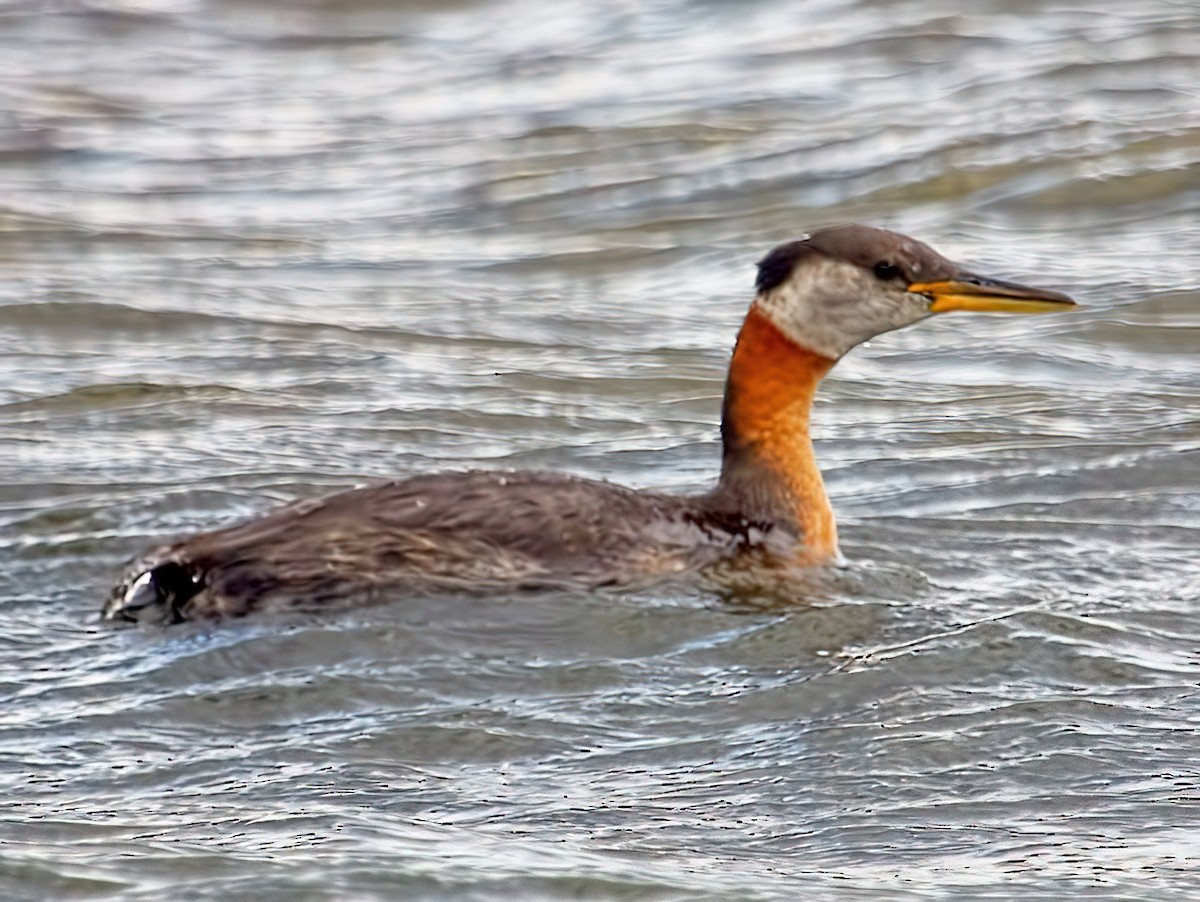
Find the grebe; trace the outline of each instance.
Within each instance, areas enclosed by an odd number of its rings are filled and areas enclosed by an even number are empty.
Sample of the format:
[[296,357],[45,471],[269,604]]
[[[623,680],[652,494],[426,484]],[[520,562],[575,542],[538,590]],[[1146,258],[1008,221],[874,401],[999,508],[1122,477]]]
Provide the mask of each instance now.
[[148,616],[168,622],[240,615],[262,609],[310,607],[365,597],[377,588],[482,589],[618,585],[756,556],[791,564],[826,564],[837,557],[837,528],[809,437],[810,408],[819,382],[845,353],[867,339],[946,311],[1046,312],[1070,309],[1075,302],[1064,294],[976,276],[910,237],[860,224],[822,230],[773,249],[758,265],[756,294],[736,341],[725,387],[721,426],[723,458],[718,484],[704,495],[684,496],[633,490],[602,481],[538,472],[469,472],[423,475],[291,504],[259,518],[155,548],[131,566],[103,608],[107,619],[138,620]]

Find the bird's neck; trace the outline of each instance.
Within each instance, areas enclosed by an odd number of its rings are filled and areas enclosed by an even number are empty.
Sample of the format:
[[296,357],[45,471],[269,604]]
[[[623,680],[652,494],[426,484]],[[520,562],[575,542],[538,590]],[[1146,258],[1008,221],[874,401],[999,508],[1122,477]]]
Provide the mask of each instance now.
[[722,419],[724,454],[720,480],[710,499],[715,505],[757,519],[785,523],[802,535],[806,550],[820,557],[837,555],[837,538],[834,517],[815,457],[809,431],[810,416],[815,390],[836,361],[801,346],[787,336],[757,304],[752,306],[739,334],[728,373]]

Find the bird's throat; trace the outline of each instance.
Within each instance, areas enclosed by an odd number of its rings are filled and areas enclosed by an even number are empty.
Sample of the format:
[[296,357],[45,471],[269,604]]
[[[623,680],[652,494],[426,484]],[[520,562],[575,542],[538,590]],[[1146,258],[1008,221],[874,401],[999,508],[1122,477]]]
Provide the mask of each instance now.
[[806,551],[821,557],[837,554],[836,524],[812,446],[809,430],[811,408],[817,386],[836,361],[803,347],[786,335],[757,305],[751,307],[738,337],[727,379],[722,420],[724,455],[720,482],[713,498],[752,516],[788,521],[803,537]]

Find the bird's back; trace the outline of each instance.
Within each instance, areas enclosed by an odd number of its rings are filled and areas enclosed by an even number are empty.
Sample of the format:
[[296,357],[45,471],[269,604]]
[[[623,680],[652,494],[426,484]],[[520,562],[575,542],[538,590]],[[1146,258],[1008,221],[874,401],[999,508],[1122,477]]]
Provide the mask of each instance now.
[[605,482],[549,473],[465,472],[421,476],[298,502],[256,519],[157,548],[130,568],[105,609],[109,617],[134,616],[138,608],[153,606],[168,620],[237,615],[261,608],[313,607],[392,587],[420,590],[614,585],[692,569],[727,553],[731,545],[755,541],[753,525],[709,511],[701,499],[632,490]]

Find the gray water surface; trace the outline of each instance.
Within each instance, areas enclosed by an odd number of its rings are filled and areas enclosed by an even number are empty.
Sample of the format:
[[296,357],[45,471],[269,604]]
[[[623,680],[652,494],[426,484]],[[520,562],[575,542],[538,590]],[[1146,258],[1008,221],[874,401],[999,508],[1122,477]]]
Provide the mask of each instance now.
[[[1200,898],[1200,491],[1200,16],[1191,2],[972,3],[926,0],[602,3],[135,0],[8,4],[0,15],[0,804],[0,894],[5,898],[444,898],[449,899]],[[731,602],[684,585],[595,595],[404,598],[349,613],[123,630],[97,621],[96,610],[124,560],[158,538],[251,515],[281,501],[403,474],[480,466],[550,468],[632,484],[694,490],[715,478],[722,375],[759,258],[770,246],[826,224],[857,220],[901,229],[982,270],[1071,292],[1086,307],[1055,317],[946,316],[875,340],[843,360],[823,388],[814,427],[849,565],[801,592]]]

